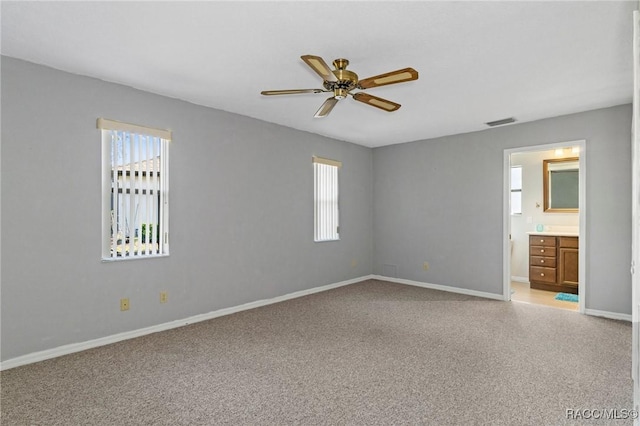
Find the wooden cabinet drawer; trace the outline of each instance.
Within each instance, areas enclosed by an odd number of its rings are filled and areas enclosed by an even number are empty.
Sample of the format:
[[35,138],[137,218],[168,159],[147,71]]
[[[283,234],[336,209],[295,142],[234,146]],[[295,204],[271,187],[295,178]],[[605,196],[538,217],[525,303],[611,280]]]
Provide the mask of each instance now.
[[538,235],[530,235],[530,239],[529,244],[532,246],[550,246],[555,247],[556,245],[556,237],[554,236]]
[[529,277],[530,281],[538,281],[552,283],[556,283],[556,268],[541,267],[535,266],[530,266],[530,272]]
[[531,246],[530,249],[530,256],[536,256],[555,257],[556,255],[556,247],[540,246]]
[[549,257],[531,256],[530,259],[530,265],[533,266],[539,266],[553,268],[557,267],[556,262],[556,258],[554,257]]
[[574,248],[578,249],[579,245],[578,237],[559,237],[559,247],[566,248]]

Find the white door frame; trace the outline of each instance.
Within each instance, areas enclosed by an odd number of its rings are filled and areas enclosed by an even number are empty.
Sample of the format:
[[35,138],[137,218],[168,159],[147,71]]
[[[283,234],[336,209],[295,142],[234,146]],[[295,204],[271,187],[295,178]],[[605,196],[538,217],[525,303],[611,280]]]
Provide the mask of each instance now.
[[506,302],[511,300],[511,263],[510,236],[511,223],[510,206],[510,167],[511,169],[510,158],[512,154],[556,149],[571,146],[578,146],[580,150],[579,159],[579,281],[578,285],[579,303],[579,312],[584,314],[585,310],[586,288],[586,254],[587,250],[586,239],[586,159],[587,155],[586,140],[576,140],[563,142],[507,149],[504,150],[503,177],[504,184],[503,195],[503,298]]
[[[640,282],[640,275],[636,271],[636,267],[640,267],[640,15],[639,11],[633,11],[633,67],[634,71],[633,86],[632,142],[632,253],[631,264],[632,286],[632,368],[633,390],[633,402],[635,411],[640,408]],[[633,425],[639,425],[640,421],[636,418]]]

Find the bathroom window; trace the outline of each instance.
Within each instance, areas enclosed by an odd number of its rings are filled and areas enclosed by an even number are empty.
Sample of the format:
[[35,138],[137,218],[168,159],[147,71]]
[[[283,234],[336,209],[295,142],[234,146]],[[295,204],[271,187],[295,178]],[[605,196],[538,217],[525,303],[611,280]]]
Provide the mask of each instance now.
[[510,183],[511,181],[510,194],[510,209],[511,215],[518,215],[522,214],[522,166],[512,166],[511,169],[511,176]]

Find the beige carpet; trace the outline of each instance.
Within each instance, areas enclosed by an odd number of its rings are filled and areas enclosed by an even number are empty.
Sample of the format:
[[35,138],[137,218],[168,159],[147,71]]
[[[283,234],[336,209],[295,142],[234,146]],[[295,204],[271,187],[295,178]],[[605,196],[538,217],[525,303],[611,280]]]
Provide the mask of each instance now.
[[566,419],[566,409],[628,409],[632,408],[631,355],[631,327],[628,323],[585,316],[552,308],[489,300],[378,281],[368,281],[321,293],[2,372],[1,377],[1,425],[202,425],[225,424],[330,424],[527,425],[580,424]]

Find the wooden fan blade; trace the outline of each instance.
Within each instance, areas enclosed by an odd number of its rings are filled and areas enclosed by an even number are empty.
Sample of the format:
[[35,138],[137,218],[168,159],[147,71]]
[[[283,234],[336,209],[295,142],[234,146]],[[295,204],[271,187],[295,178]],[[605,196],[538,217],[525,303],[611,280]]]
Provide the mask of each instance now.
[[264,95],[287,95],[291,94],[314,93],[319,93],[326,92],[326,90],[318,89],[291,89],[287,90],[280,90],[262,91],[261,94]]
[[418,79],[418,72],[412,68],[406,68],[367,78],[359,81],[358,86],[359,88],[364,89],[398,83],[410,81]]
[[319,75],[323,78],[324,81],[336,82],[338,80],[330,68],[322,58],[318,56],[308,55],[304,55],[300,58]]
[[316,113],[315,112],[314,118],[322,118],[327,116],[331,111],[337,103],[338,101],[339,100],[334,97],[330,97],[325,101]]
[[353,97],[356,101],[362,102],[367,104],[384,110],[390,112],[398,110],[401,106],[401,105],[391,101],[378,97],[370,95],[366,93],[359,92],[354,94]]

